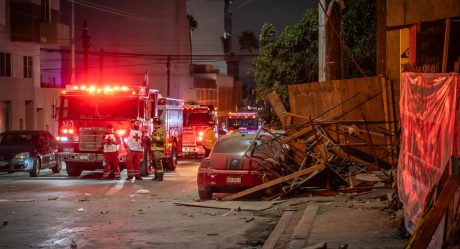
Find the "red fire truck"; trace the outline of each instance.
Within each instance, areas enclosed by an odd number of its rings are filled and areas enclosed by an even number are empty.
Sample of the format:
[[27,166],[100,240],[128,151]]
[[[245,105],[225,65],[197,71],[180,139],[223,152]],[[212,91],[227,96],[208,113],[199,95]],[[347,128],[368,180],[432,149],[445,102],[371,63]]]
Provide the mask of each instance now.
[[[141,128],[149,137],[153,130],[153,119],[159,117],[158,102],[158,90],[150,89],[139,86],[108,86],[104,87],[80,85],[68,85],[59,98],[59,102],[55,105],[58,109],[57,117],[59,129],[58,133],[59,149],[59,160],[65,162],[68,176],[79,176],[83,170],[94,170],[103,168],[103,154],[100,139],[108,124],[112,125],[122,141],[126,141],[125,137],[130,129],[132,119],[141,120]],[[169,136],[168,141],[177,141],[171,145],[165,145],[165,154],[170,157],[175,155],[166,152],[173,150],[177,151],[181,140]],[[126,152],[123,143],[120,147],[120,159],[122,168],[125,167]],[[148,163],[143,163],[141,169],[143,176],[148,175],[153,167]],[[175,162],[175,158],[165,158],[166,168],[174,169],[175,165],[168,166],[170,162]],[[181,129],[177,129],[176,133],[168,133],[168,135],[179,137]],[[144,153],[144,162],[150,162],[149,153]],[[169,126],[170,120],[166,117],[162,122],[165,126]],[[162,116],[169,117],[168,110],[162,110]]]
[[205,151],[203,145],[203,137],[205,129],[209,126],[210,120],[215,122],[217,128],[217,113],[216,108],[212,105],[185,105],[183,113],[183,143],[182,154],[185,156],[196,156],[205,155]]
[[238,123],[239,125],[239,130],[243,132],[252,133],[257,133],[257,132],[261,127],[260,121],[259,120],[259,116],[257,112],[243,111],[241,112],[229,112],[227,118],[227,128],[230,133],[233,129],[233,124]]

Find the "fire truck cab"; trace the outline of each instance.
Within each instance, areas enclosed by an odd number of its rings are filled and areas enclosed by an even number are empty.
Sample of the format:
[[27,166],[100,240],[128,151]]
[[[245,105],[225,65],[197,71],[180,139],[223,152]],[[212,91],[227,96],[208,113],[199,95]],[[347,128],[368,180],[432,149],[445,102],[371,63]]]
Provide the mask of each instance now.
[[[217,125],[217,112],[216,108],[212,105],[206,105],[190,104],[184,106],[183,117],[183,141],[182,154],[185,156],[205,156],[205,151],[203,145],[203,140],[204,132],[209,126],[209,122],[212,121]],[[217,133],[217,130],[214,131]]]
[[260,121],[259,120],[259,116],[257,112],[249,112],[246,111],[242,112],[229,112],[227,118],[227,128],[230,133],[234,130],[233,126],[236,122],[239,126],[239,130],[242,132],[249,133],[257,133],[257,132],[261,127]]
[[[158,105],[158,90],[150,89],[140,86],[106,86],[68,85],[59,97],[59,102],[55,105],[58,109],[57,115],[58,124],[59,160],[65,163],[68,176],[79,176],[83,170],[92,170],[103,169],[103,147],[101,143],[101,138],[108,124],[111,124],[122,142],[119,148],[120,167],[125,168],[126,153],[124,144],[126,140],[124,136],[128,135],[132,120],[136,119],[141,122],[141,129],[147,137],[153,133],[153,119],[159,116]],[[149,175],[151,167],[149,163],[142,163],[141,171],[144,176]],[[149,162],[148,155],[144,150],[144,162]],[[167,117],[162,123],[166,125],[170,122]],[[148,150],[148,145],[143,147]]]

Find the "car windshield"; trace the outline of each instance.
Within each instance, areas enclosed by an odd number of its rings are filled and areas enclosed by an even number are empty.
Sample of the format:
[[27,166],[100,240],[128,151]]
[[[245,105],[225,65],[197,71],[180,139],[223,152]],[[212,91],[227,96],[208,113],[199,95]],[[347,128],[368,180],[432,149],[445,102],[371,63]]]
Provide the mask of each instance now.
[[257,128],[257,121],[254,117],[254,119],[250,118],[229,118],[228,120],[228,124],[230,128],[231,126],[232,128],[233,124],[238,123],[240,127],[251,128]]
[[230,137],[220,140],[217,142],[213,149],[213,153],[230,153],[232,154],[237,153],[242,154],[247,151],[247,150],[251,144],[254,138],[254,136],[250,136],[248,135],[244,136],[236,135],[229,135]]
[[32,144],[38,142],[39,138],[39,134],[14,134],[10,133],[8,134],[1,134],[0,137],[0,145],[15,145],[28,144]]

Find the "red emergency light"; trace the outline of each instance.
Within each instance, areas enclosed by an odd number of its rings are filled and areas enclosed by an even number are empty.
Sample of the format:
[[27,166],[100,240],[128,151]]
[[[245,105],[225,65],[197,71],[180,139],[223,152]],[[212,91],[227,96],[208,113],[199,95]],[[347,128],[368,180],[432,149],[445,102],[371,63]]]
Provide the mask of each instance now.
[[65,90],[62,91],[62,94],[78,93],[89,94],[102,94],[106,95],[115,94],[125,94],[137,95],[135,94],[143,95],[145,92],[145,87],[135,86],[137,87],[119,86],[117,85],[113,86],[108,86],[84,85],[67,85]]

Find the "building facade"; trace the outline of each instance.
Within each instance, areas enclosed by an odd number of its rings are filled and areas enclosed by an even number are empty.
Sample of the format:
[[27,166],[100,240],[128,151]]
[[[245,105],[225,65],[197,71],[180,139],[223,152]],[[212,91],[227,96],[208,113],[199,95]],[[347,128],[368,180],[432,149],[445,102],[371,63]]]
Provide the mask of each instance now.
[[[59,0],[0,0],[0,131],[31,129],[41,129],[56,133],[56,125],[52,117],[52,105],[60,89],[55,88],[61,81],[60,70],[42,74],[42,67],[51,66],[61,68],[61,55],[55,55],[51,58],[42,57],[41,47],[59,47],[66,39],[66,31],[68,27],[59,22]],[[54,85],[49,84],[54,81]]]

